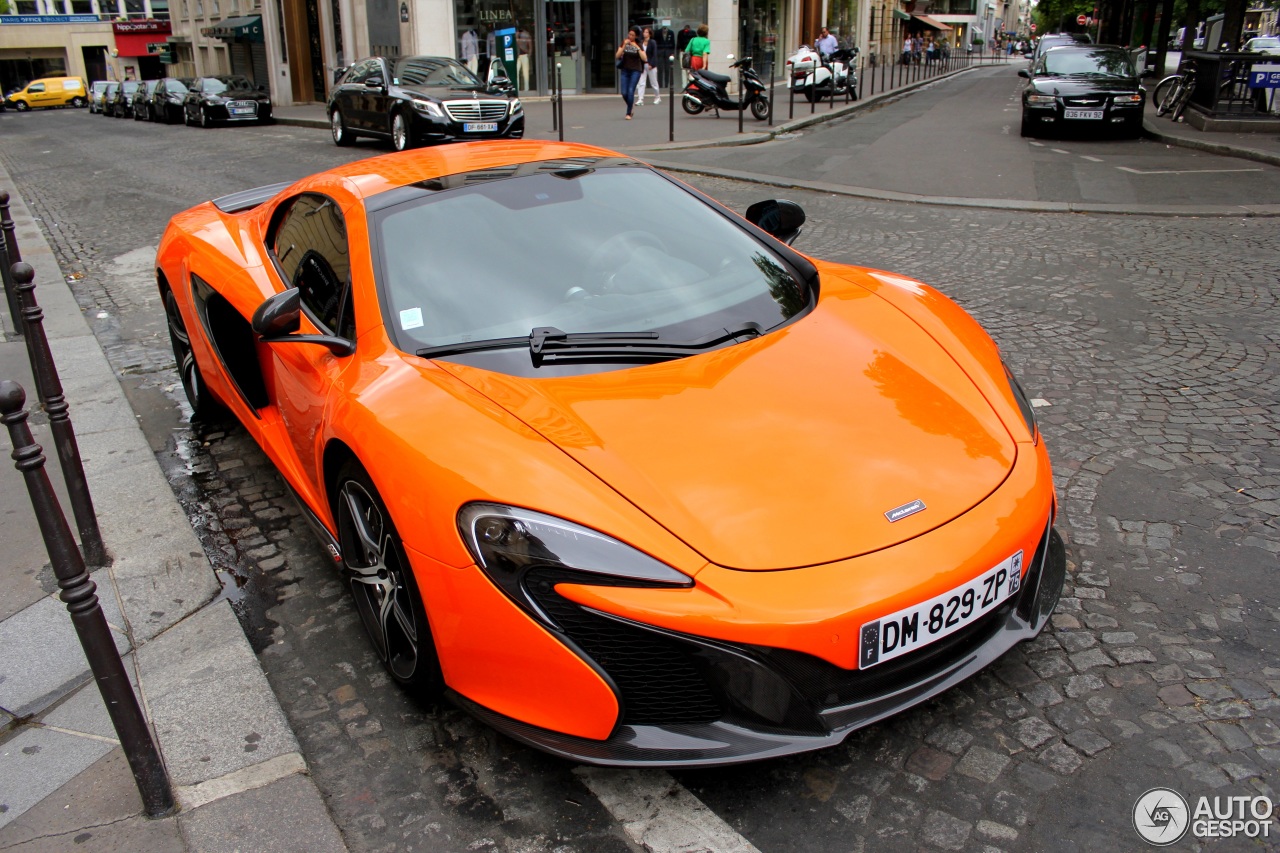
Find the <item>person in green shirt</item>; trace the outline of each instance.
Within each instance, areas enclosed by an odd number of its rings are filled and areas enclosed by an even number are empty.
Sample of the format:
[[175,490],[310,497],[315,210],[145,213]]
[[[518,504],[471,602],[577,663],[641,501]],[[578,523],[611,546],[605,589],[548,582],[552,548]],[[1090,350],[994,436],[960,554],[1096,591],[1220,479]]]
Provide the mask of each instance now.
[[709,29],[706,24],[701,24],[697,29],[697,35],[689,41],[685,51],[690,55],[690,69],[697,70],[704,70],[708,68],[710,49],[710,44],[708,36]]

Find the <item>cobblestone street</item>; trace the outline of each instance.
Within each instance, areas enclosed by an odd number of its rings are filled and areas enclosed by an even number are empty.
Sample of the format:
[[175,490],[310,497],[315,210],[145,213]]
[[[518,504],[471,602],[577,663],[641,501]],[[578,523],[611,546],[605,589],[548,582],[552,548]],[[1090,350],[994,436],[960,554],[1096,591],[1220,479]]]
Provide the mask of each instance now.
[[[1142,849],[1131,823],[1132,804],[1147,789],[1166,785],[1185,795],[1280,796],[1280,288],[1280,219],[1089,216],[894,204],[706,178],[687,181],[737,210],[775,194],[800,202],[810,219],[795,247],[808,254],[903,273],[934,285],[965,307],[991,332],[1032,398],[1053,461],[1069,562],[1067,585],[1050,628],[957,689],[821,752],[715,771],[650,772],[648,782],[684,788],[763,853],[881,850],[1029,851]],[[240,427],[190,427],[150,266],[168,216],[218,194],[301,176],[381,149],[336,149],[324,131],[273,127],[196,132],[178,127],[146,127],[65,111],[8,123],[0,158],[41,220],[77,295],[231,598],[349,847],[359,851],[626,851],[638,849],[622,818],[597,795],[614,771],[586,770],[515,744],[452,708],[418,708],[392,685],[373,654],[343,586],[265,457]],[[1274,823],[1271,838],[1208,841],[1209,850],[1280,849]],[[1175,849],[1199,849],[1189,836]]]

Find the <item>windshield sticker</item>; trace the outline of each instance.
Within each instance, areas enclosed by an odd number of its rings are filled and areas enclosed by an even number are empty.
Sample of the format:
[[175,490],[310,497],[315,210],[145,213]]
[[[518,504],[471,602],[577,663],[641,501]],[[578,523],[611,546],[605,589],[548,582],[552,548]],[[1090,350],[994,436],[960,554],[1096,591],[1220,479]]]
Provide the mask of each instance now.
[[415,307],[399,311],[401,329],[405,331],[421,327],[424,325],[421,307]]

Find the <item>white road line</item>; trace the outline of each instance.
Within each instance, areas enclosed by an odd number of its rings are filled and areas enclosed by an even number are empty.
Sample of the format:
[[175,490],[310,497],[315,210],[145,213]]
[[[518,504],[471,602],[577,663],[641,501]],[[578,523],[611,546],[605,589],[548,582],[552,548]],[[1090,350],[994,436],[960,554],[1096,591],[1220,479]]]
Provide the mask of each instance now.
[[175,795],[184,810],[191,810],[206,804],[238,793],[263,787],[289,775],[307,773],[307,767],[301,755],[295,752],[282,755],[264,762],[237,770],[218,778],[187,786],[176,786]]
[[1080,155],[1082,159],[1093,162],[1103,162],[1102,158],[1099,158],[1087,155]]
[[760,852],[664,770],[628,770],[587,767],[579,767],[573,771],[621,824],[630,838],[650,853],[758,853]]
[[1029,145],[1037,147],[1045,147],[1043,143],[1035,142],[1033,141],[1028,143]]
[[1050,149],[1055,153],[1066,154],[1070,154],[1071,152],[1067,150],[1061,149]]
[[1265,170],[1261,168],[1224,169],[1180,170],[1141,170],[1128,167],[1115,167],[1119,170],[1141,175],[1193,174],[1218,173],[1253,172],[1260,172]]

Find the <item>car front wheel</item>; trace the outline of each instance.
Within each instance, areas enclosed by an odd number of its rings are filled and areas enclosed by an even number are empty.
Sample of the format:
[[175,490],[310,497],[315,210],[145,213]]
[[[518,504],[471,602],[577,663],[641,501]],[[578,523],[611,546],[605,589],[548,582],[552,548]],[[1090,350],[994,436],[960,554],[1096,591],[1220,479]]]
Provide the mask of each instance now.
[[17,101],[15,105],[16,109],[20,112],[24,112],[30,110],[30,105],[23,101]]
[[411,133],[407,121],[402,112],[396,112],[392,118],[391,132],[393,148],[397,151],[404,151],[412,147],[412,142]]
[[342,556],[342,572],[364,627],[378,656],[393,679],[418,698],[433,699],[441,685],[439,667],[425,610],[402,543],[384,503],[366,471],[356,461],[347,461],[339,472],[334,493],[334,513]]
[[334,109],[330,118],[331,132],[334,143],[339,146],[348,146],[354,143],[354,137],[347,128],[344,117],[339,109]]
[[209,116],[208,112],[204,108],[200,108],[199,113],[199,124],[202,128],[207,129],[211,128],[213,123]]

